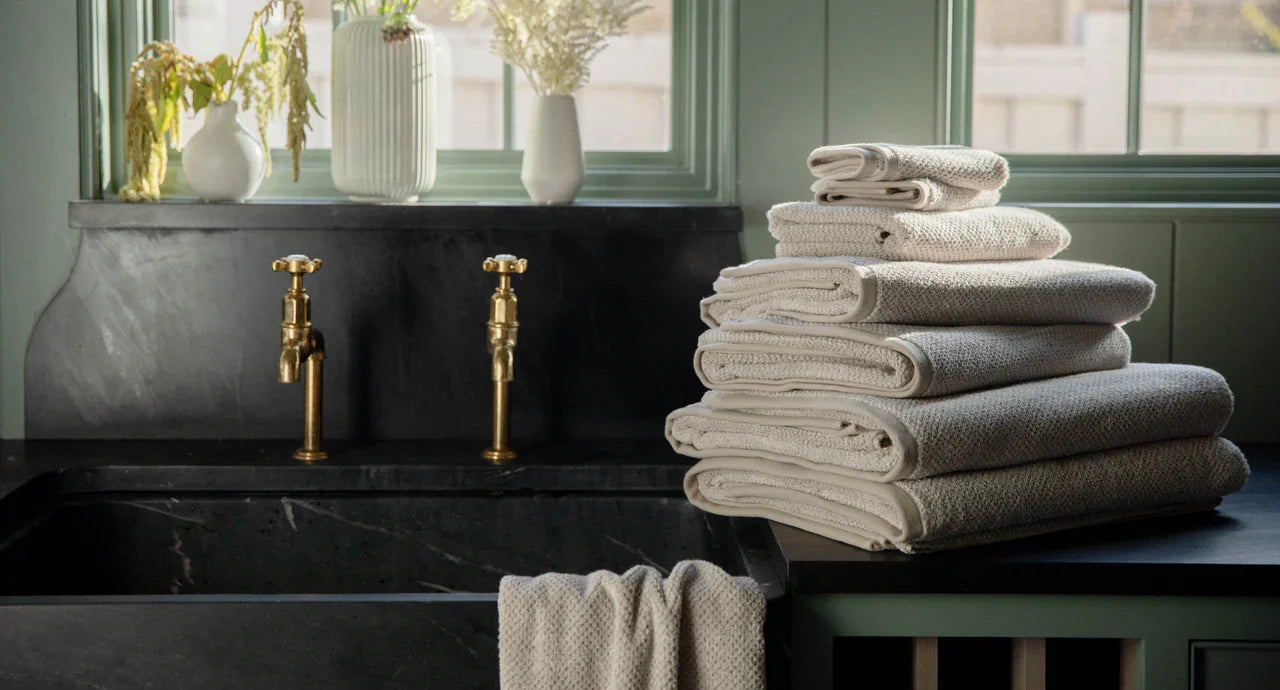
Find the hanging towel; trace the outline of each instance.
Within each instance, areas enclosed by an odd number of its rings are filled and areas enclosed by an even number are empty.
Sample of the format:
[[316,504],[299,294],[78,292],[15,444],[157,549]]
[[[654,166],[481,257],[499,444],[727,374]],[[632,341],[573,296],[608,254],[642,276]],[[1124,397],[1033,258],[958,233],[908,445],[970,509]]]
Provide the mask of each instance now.
[[665,581],[653,566],[637,566],[620,575],[601,570],[585,576],[553,573],[534,577],[507,576],[501,580],[498,602],[501,687],[505,690],[591,688],[668,690],[673,689],[764,688],[763,634],[764,599],[757,585],[752,579],[732,577],[713,564],[701,561],[679,562]]
[[1061,260],[979,263],[892,262],[858,257],[762,259],[722,270],[714,285],[716,294],[701,300],[702,320],[713,328],[726,321],[775,315],[811,322],[843,323],[858,322],[943,325],[998,324],[1126,323],[1138,317],[1151,305],[1156,284],[1140,272],[1106,265]]
[[671,412],[666,421],[666,437],[676,452],[692,457],[757,457],[846,476],[880,482],[929,477],[952,472],[996,468],[1116,447],[1186,437],[1213,436],[1222,432],[1232,412],[1232,395],[1223,376],[1207,368],[1176,364],[1133,364],[1122,369],[1084,373],[941,397],[918,399],[895,399],[876,396],[815,391],[769,393],[707,392],[701,402]]
[[808,157],[809,170],[817,177],[840,175],[855,179],[878,181],[928,178],[956,187],[980,190],[1000,190],[1008,180],[1009,168],[1007,160],[992,151],[949,145],[930,145],[926,146],[867,143],[826,146],[814,150]]
[[999,191],[977,190],[956,187],[925,178],[886,182],[858,180],[838,175],[819,179],[811,185],[815,202],[821,205],[871,206],[922,211],[956,211],[995,206],[1001,199]]
[[1129,363],[1130,343],[1123,330],[1116,326],[1085,324],[1042,326],[916,326],[893,324],[810,324],[779,317],[727,322],[702,334],[694,356],[695,372],[707,388],[719,390],[782,391],[809,389],[899,397],[928,397],[1080,372],[1121,368]]
[[1211,509],[1223,496],[1244,487],[1249,469],[1239,449],[1222,438],[1195,438],[1136,445],[997,469],[956,473],[884,484],[757,458],[710,458],[699,461],[685,476],[685,490],[692,504],[715,514],[764,517],[868,550],[896,549],[906,552],[937,550],[1010,539],[1116,520]]
[[768,211],[769,231],[778,242],[776,256],[858,256],[895,260],[946,262],[1025,260],[1050,258],[1067,247],[1071,235],[1060,223],[1047,215],[1031,209],[1005,206],[950,212],[923,212],[871,207],[825,206],[810,201],[777,204]]

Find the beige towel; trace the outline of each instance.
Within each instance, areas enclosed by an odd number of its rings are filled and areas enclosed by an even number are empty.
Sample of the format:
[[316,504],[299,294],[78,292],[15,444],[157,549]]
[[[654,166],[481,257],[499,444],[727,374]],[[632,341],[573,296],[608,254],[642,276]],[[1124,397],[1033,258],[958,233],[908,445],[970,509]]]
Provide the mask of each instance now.
[[768,393],[707,392],[700,402],[674,411],[667,417],[666,436],[676,452],[693,457],[756,457],[798,465],[805,468],[879,482],[923,478],[952,472],[1001,467],[1133,444],[1222,433],[1232,411],[1232,396],[1225,380],[1213,370],[1180,364],[1133,364],[1123,369],[1078,374],[935,398],[907,399],[815,391]]
[[885,182],[851,179],[841,174],[819,179],[811,185],[815,202],[821,205],[869,206],[922,211],[956,211],[995,206],[1001,199],[999,191],[979,190],[956,187],[926,178]]
[[928,178],[956,187],[981,190],[999,190],[1006,184],[1009,174],[1009,167],[1006,159],[990,151],[950,145],[917,146],[913,145],[867,143],[826,146],[815,149],[808,158],[809,170],[817,177],[848,175],[852,179],[883,181]]
[[878,483],[757,458],[710,458],[699,461],[685,476],[685,491],[692,503],[714,514],[765,517],[865,549],[876,550],[895,548],[905,552],[937,550],[1021,537],[1114,520],[1207,509],[1216,505],[1221,497],[1244,487],[1249,469],[1239,449],[1223,438],[1194,438],[1138,445],[997,469],[954,473],[931,478]]
[[764,688],[763,632],[764,600],[758,587],[752,579],[731,577],[713,564],[701,561],[679,562],[665,581],[654,567],[637,566],[620,575],[601,570],[585,576],[550,573],[533,578],[512,576],[502,578],[499,594],[499,654],[501,687],[505,690],[588,689],[675,689]]
[[809,389],[900,397],[928,397],[1086,371],[1117,369],[1129,363],[1130,343],[1123,330],[1115,326],[1086,324],[1042,326],[915,326],[892,324],[810,324],[780,317],[727,322],[702,334],[694,358],[695,373],[708,388],[721,390],[779,391]]
[[1047,215],[1031,209],[1007,206],[948,212],[926,212],[859,206],[825,206],[809,201],[781,203],[771,208],[768,214],[770,232],[777,241],[776,256],[857,256],[896,260],[947,262],[1026,260],[1050,258],[1066,248],[1071,239],[1065,227]]
[[1156,284],[1140,272],[1106,265],[1060,260],[978,263],[891,262],[859,257],[785,258],[760,260],[722,270],[714,285],[716,294],[701,301],[703,321],[713,328],[726,321],[777,315],[812,322],[868,322],[943,325],[996,324],[1126,323],[1138,317],[1151,305]]

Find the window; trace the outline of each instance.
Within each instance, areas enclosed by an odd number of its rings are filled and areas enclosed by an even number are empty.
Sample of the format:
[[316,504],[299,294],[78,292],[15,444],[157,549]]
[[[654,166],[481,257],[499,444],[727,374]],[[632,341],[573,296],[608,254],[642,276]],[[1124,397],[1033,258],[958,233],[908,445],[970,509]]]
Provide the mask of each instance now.
[[[587,177],[580,198],[627,198],[665,200],[724,201],[733,195],[730,88],[734,78],[731,59],[732,11],[723,3],[705,3],[694,0],[649,0],[649,8],[630,22],[627,35],[613,39],[592,64],[592,79],[577,95],[580,126],[587,159]],[[461,24],[450,20],[448,3],[424,0],[415,12],[447,45],[447,56],[438,72],[443,88],[439,127],[439,178],[427,199],[525,199],[519,180],[520,151],[525,138],[532,92],[523,76],[489,53],[492,20],[481,10]],[[251,15],[264,0],[81,0],[82,58],[94,66],[107,91],[122,90],[127,61],[149,37],[172,38],[180,49],[200,59],[238,51]],[[107,127],[94,139],[100,161],[88,165],[98,177],[85,183],[86,189],[110,197],[122,172],[118,102],[124,94],[104,96],[92,86],[82,86],[84,118],[90,123],[105,115]],[[336,197],[327,169],[331,122],[313,116],[299,184],[275,173],[265,181],[258,197]],[[310,51],[310,82],[322,111],[328,115],[332,72],[330,58],[333,30],[343,19],[330,0],[304,0]],[[172,156],[165,187],[171,197],[183,195],[180,153]],[[276,159],[285,161],[283,121],[268,125],[268,142]],[[183,130],[188,135],[196,130],[203,116],[198,114]],[[256,129],[252,113],[241,114],[247,128]]]
[[1057,154],[1280,154],[1280,0],[973,0],[971,144],[1010,153]]

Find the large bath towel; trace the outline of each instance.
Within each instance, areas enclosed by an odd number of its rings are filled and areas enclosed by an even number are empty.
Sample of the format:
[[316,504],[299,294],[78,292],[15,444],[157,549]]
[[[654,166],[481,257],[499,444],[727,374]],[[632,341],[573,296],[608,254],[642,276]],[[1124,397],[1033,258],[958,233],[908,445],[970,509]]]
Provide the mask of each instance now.
[[731,577],[712,563],[683,560],[665,580],[653,566],[637,566],[620,575],[601,570],[585,576],[553,573],[531,578],[512,576],[502,578],[498,599],[500,679],[503,690],[541,690],[555,688],[601,688],[669,690],[760,689],[764,687],[763,624],[765,605],[757,584],[748,578]]
[[1075,373],[1119,368],[1128,364],[1131,344],[1121,328],[1109,325],[1079,324],[1044,326],[917,326],[894,324],[812,324],[779,317],[727,322],[702,334],[693,360],[696,373],[708,388],[720,390],[779,391],[809,389],[900,397],[927,397]]
[[1103,323],[1120,324],[1136,319],[1151,305],[1156,284],[1140,272],[1112,266],[1063,260],[945,264],[912,261],[894,262],[858,257],[764,259],[724,269],[714,284],[715,294],[701,301],[703,321],[713,328],[726,321],[777,315],[804,321],[834,323],[867,322],[934,325]]
[[1213,436],[1222,432],[1232,412],[1232,394],[1219,373],[1197,366],[1173,364],[1133,364],[1122,369],[1076,374],[944,397],[907,399],[817,391],[796,391],[772,393],[707,392],[699,403],[676,410],[667,417],[666,437],[677,452],[696,458],[727,457],[757,457],[850,477],[882,482],[929,477],[952,472],[996,468],[1116,447],[1186,437]]
[[781,203],[771,208],[768,215],[770,233],[778,240],[776,256],[859,256],[895,260],[947,262],[1025,260],[1050,258],[1067,247],[1071,236],[1064,226],[1049,216],[1031,209],[1005,206],[950,212],[924,212],[872,207],[824,206],[810,201]]
[[996,191],[967,189],[924,178],[885,182],[850,179],[840,174],[816,180],[811,186],[816,204],[825,205],[872,206],[921,211],[956,211],[994,206],[1000,202],[1000,193]]
[[956,187],[981,190],[999,190],[1006,184],[1009,174],[1008,160],[991,151],[951,145],[929,145],[925,146],[873,143],[825,146],[814,150],[808,157],[809,170],[817,177],[840,175],[855,179],[878,181],[928,178]]
[[1249,469],[1239,449],[1222,438],[1194,438],[1130,446],[1004,468],[947,474],[930,478],[879,483],[758,458],[710,458],[699,461],[685,476],[685,491],[693,504],[716,514],[765,517],[865,549],[876,550],[895,548],[905,552],[939,550],[1021,537],[1116,520],[1210,509],[1225,495],[1244,487]]

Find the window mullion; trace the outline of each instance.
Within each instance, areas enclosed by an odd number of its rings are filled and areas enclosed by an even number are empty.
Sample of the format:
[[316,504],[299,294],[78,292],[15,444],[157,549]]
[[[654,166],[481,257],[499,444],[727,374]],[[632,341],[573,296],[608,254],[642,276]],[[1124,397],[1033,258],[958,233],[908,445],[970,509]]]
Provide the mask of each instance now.
[[515,83],[513,66],[503,62],[502,83],[503,150],[514,150],[515,126]]
[[1143,58],[1144,24],[1146,4],[1144,0],[1130,0],[1130,30],[1129,43],[1126,147],[1126,153],[1135,154],[1139,151],[1141,139],[1142,62]]
[[172,41],[173,32],[172,13],[173,0],[152,0],[150,7],[150,12],[152,23],[152,40],[167,40]]

